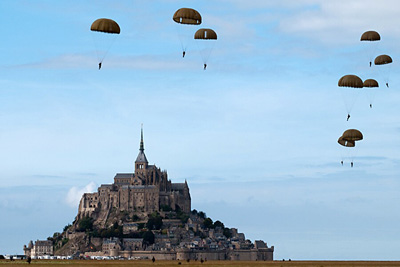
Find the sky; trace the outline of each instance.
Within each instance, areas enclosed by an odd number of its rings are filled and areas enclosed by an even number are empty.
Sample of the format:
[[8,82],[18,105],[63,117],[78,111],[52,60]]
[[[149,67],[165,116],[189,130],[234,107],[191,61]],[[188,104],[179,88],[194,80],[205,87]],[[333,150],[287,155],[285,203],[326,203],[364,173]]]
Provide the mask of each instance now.
[[[263,240],[275,248],[274,259],[311,260],[399,260],[400,240],[399,220],[400,188],[400,91],[398,60],[400,51],[400,3],[396,0],[325,0],[246,1],[242,0],[184,1],[165,0],[145,1],[44,1],[2,0],[0,4],[1,41],[0,86],[0,254],[23,254],[22,246],[31,240],[46,239],[74,220],[82,193],[96,191],[99,185],[112,183],[116,173],[132,172],[139,149],[141,123],[143,123],[145,151],[149,163],[167,170],[172,182],[189,182],[193,209],[205,212],[208,216],[242,232],[251,240]],[[172,19],[173,12],[182,7],[194,8],[202,14],[202,24],[189,29],[189,34],[200,28],[212,28],[218,35],[204,71],[199,41],[189,40],[186,56],[182,59],[181,28]],[[90,26],[97,18],[110,18],[118,22],[122,32],[114,38],[99,71],[97,54],[103,52],[99,47],[110,35],[91,32]],[[358,75],[361,79],[374,78],[380,85],[368,99],[368,89],[352,90],[338,87],[337,81],[346,74]],[[345,149],[336,142],[346,129],[359,129],[365,137],[353,149]],[[388,53],[393,59],[393,64],[369,67],[370,57]],[[361,33],[369,30],[379,31],[382,39],[378,42],[360,42]],[[350,118],[347,122],[346,101],[354,96]]]

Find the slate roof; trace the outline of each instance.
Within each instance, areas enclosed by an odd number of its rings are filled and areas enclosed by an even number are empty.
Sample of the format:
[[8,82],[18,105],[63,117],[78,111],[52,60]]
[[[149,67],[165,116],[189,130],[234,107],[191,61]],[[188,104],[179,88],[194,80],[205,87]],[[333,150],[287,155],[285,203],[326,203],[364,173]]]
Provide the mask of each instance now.
[[173,190],[183,190],[185,187],[185,183],[172,183],[171,186]]
[[134,177],[134,174],[132,173],[117,173],[115,176],[115,178],[130,178]]
[[143,150],[141,150],[138,155],[135,162],[140,163],[148,163],[148,162]]

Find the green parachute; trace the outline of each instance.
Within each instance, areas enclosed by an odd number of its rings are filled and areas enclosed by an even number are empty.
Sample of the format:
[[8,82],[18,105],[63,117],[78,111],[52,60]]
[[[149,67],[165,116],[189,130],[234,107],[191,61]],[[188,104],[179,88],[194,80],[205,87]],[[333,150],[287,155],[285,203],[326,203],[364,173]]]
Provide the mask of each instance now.
[[173,21],[177,23],[177,30],[178,34],[181,44],[183,56],[184,58],[193,32],[193,26],[197,26],[201,24],[202,22],[202,18],[199,12],[194,9],[190,8],[180,8],[174,13],[173,17]]
[[114,42],[117,35],[120,34],[120,28],[118,24],[114,20],[105,18],[96,19],[92,24],[90,29],[93,33],[93,37],[96,48],[96,51],[99,63],[99,69],[100,69],[103,61]]
[[349,120],[351,112],[360,92],[363,87],[363,81],[358,76],[349,74],[351,75],[346,75],[340,78],[338,82],[338,86],[341,88],[341,92],[344,104],[348,115],[347,116],[347,120]]
[[203,60],[204,67],[204,71],[206,69],[208,60],[214,47],[215,43],[217,39],[217,35],[215,31],[211,29],[206,28],[202,28],[195,32],[194,39],[197,40],[196,42],[198,45],[201,56]]

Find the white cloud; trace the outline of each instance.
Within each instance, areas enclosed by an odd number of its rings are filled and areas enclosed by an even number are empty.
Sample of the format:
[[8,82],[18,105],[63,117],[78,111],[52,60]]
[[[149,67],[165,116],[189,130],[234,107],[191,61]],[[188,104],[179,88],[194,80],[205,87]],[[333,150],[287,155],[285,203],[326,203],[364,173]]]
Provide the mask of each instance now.
[[370,30],[376,30],[384,36],[398,34],[398,26],[399,19],[398,14],[400,7],[397,1],[388,0],[386,1],[316,1],[318,8],[309,9],[299,12],[292,16],[285,16],[280,21],[280,29],[285,32],[295,33],[316,39],[324,43],[333,43],[337,44],[352,43],[360,37],[363,31]]
[[66,203],[70,206],[73,207],[77,207],[79,204],[81,198],[84,193],[88,193],[95,192],[93,191],[97,188],[97,184],[93,181],[81,188],[77,187],[73,186],[75,187],[70,188],[65,199]]
[[230,4],[232,4],[232,3],[241,9],[252,9],[273,8],[281,7],[292,8],[301,7],[305,5],[311,5],[316,3],[320,1],[316,0],[295,0],[297,1],[291,0],[272,1],[258,0],[254,0],[250,1],[244,0],[227,0],[229,1],[224,0]]

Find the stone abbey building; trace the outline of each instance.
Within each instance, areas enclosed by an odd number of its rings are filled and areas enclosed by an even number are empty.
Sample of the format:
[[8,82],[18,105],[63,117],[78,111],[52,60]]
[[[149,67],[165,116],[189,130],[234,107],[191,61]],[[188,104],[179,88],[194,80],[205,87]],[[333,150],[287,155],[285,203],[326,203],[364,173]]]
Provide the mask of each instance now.
[[162,206],[167,206],[176,211],[179,210],[189,213],[191,210],[191,199],[187,182],[183,183],[172,183],[168,178],[167,172],[153,165],[149,165],[144,151],[143,130],[142,128],[139,153],[135,162],[135,173],[116,173],[113,184],[104,184],[99,187],[97,192],[84,194],[80,202],[78,213],[78,219],[88,216],[94,218],[99,227],[104,227],[110,211],[113,209],[124,212],[140,214],[144,217],[155,211],[159,212]]
[[[219,221],[214,222],[203,213],[191,209],[191,199],[187,182],[181,183],[173,183],[168,178],[167,172],[153,165],[149,165],[144,151],[143,132],[142,128],[139,152],[134,165],[135,173],[116,173],[113,184],[102,184],[95,193],[84,193],[79,204],[78,214],[73,224],[68,226],[60,233],[45,241],[30,242],[28,246],[24,246],[25,255],[35,257],[48,256],[54,253],[59,257],[82,257],[96,259],[150,259],[154,258],[158,260],[199,260],[203,259],[214,260],[273,260],[274,246],[270,247],[262,240],[257,240],[253,243],[235,228],[227,228]],[[156,218],[161,219],[161,224],[155,225]]]

